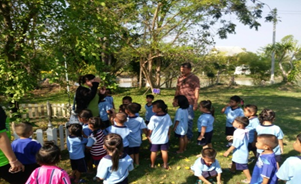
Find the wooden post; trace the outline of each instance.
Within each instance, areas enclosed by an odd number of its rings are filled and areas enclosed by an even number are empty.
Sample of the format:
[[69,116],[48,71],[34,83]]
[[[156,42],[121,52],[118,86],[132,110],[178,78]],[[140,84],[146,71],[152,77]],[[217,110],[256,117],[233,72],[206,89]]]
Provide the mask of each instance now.
[[60,144],[60,149],[63,150],[64,150],[65,141],[64,138],[64,126],[62,125],[59,126],[59,130]]
[[38,142],[42,145],[44,144],[43,132],[42,129],[37,129],[36,132],[36,138]]
[[57,143],[57,128],[49,128],[46,130],[47,136],[47,140],[52,141],[54,141],[56,145]]

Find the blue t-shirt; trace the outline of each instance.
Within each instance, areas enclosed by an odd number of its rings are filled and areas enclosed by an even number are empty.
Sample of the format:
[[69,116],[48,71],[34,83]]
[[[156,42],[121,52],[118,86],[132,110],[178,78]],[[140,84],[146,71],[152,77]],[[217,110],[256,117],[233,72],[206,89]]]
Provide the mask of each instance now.
[[112,107],[107,101],[101,101],[101,103],[100,101],[98,105],[100,118],[102,121],[106,121],[110,119],[108,119],[108,115],[107,111],[113,108]]
[[201,130],[203,126],[206,127],[206,133],[209,132],[213,131],[214,116],[213,118],[212,114],[208,113],[203,113],[198,119],[197,123],[198,131],[199,132],[201,132]]
[[109,127],[106,130],[108,134],[110,133],[114,133],[118,134],[122,137],[123,141],[123,145],[124,147],[128,147],[129,146],[129,142],[128,139],[131,132],[131,130],[126,126],[121,126],[113,125]]
[[35,164],[36,162],[36,157],[35,159],[36,154],[40,149],[41,148],[41,144],[35,140],[31,138],[26,138],[24,139],[17,139],[13,141],[11,145],[12,147],[12,149],[16,156],[19,161],[23,164]]
[[145,113],[145,119],[146,121],[150,121],[150,118],[154,115],[156,114],[152,111],[152,107],[154,106],[150,105],[149,107],[146,103],[145,108],[146,112]]
[[154,144],[165,144],[169,141],[168,134],[170,126],[172,126],[172,122],[170,116],[167,114],[163,114],[165,115],[156,115],[152,116],[148,125],[148,129],[152,131],[150,138],[153,145]]
[[233,127],[232,122],[233,124],[234,119],[237,117],[244,117],[244,114],[242,108],[239,107],[235,109],[232,109],[229,105],[224,112],[225,115],[226,113],[226,127]]
[[[87,135],[85,136],[89,137],[93,131],[89,128],[88,124],[84,124],[83,123],[82,128],[84,135]],[[88,139],[83,137],[83,140],[88,141],[86,140]]]
[[113,109],[113,105],[114,101],[112,96],[107,96],[103,99],[105,99],[105,101],[107,101],[111,106]]
[[75,160],[77,160],[85,157],[84,152],[84,146],[87,142],[87,140],[82,139],[79,137],[77,137],[69,135],[67,138],[67,148],[69,152],[69,155],[70,159]]
[[248,150],[248,130],[246,129],[236,129],[234,132],[233,138],[233,142],[232,146],[236,147],[235,148],[233,152],[233,154],[232,161],[236,163],[243,164],[247,164],[248,162],[249,151]]
[[[283,139],[283,135],[284,136],[282,131],[280,127],[276,125],[260,125],[256,127],[256,129],[257,135],[264,134],[268,134],[275,135],[279,141],[280,138],[280,140]],[[275,154],[276,155],[281,155],[281,152],[279,144],[277,147],[273,149],[273,151]],[[258,154],[259,153],[263,152],[263,150],[259,149],[257,149]]]
[[260,123],[258,117],[253,117],[255,118],[250,118],[249,121],[249,125],[245,128],[249,130],[249,143],[253,143],[255,138],[256,127],[259,125],[260,125]]
[[274,152],[271,154],[264,154],[260,155],[253,170],[251,182],[249,183],[254,184],[261,184],[263,180],[263,178],[269,178],[269,180],[268,184],[277,184],[278,182],[278,180],[276,175],[277,169],[277,165]]
[[175,115],[174,124],[177,120],[179,122],[178,126],[176,128],[175,133],[179,135],[186,135],[188,128],[188,109],[186,109],[178,108]]
[[141,133],[142,135],[142,130],[147,128],[145,123],[143,119],[143,118],[135,116],[133,117],[129,117],[128,121],[126,122],[125,123],[125,124],[131,131],[128,138],[129,143],[129,147],[140,147],[140,146],[142,142]]
[[287,158],[283,164],[281,166],[276,174],[279,179],[282,180],[286,181],[286,184],[300,184],[301,182],[301,158],[296,156],[292,156],[292,157]]
[[129,155],[125,154],[123,154],[119,160],[118,169],[117,171],[112,171],[112,160],[111,156],[107,155],[101,159],[97,169],[97,174],[95,175],[99,178],[104,179],[104,184],[112,184],[121,182],[129,175],[129,171],[133,170],[134,169],[133,165],[133,161],[131,157]]
[[204,178],[204,173],[209,172],[216,171],[216,173],[222,173],[222,170],[219,163],[217,159],[215,159],[215,163],[214,161],[210,166],[206,165],[206,164],[202,158],[200,156],[194,163],[194,164],[191,168],[192,172],[193,171],[195,176],[200,177],[198,176],[203,176]]

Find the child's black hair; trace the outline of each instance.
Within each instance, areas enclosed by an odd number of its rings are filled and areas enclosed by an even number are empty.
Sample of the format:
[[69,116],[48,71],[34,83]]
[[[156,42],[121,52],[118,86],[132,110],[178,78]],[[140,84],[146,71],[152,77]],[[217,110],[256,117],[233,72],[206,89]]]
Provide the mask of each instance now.
[[141,109],[141,105],[137,103],[133,102],[135,103],[131,103],[126,106],[126,108],[129,112],[133,114],[138,113],[139,113],[139,112]]
[[179,107],[183,109],[185,109],[189,108],[189,103],[187,98],[183,95],[177,95],[179,96],[175,96],[175,98],[178,102]]
[[263,109],[261,113],[259,114],[258,118],[261,124],[265,121],[273,122],[273,119],[274,121],[276,115],[274,111],[270,109]]
[[86,74],[88,75],[80,76],[78,82],[79,84],[83,84],[86,83],[87,79],[89,81],[95,78],[95,75],[91,74]]
[[112,92],[110,88],[106,88],[106,94],[112,94]]
[[200,102],[200,106],[203,108],[208,109],[206,110],[210,111],[211,115],[214,116],[215,109],[214,108],[211,101],[209,100],[204,100]]
[[111,134],[106,135],[104,139],[104,145],[107,151],[111,153],[112,153],[112,171],[116,171],[118,170],[120,154],[121,155],[123,151],[123,143],[122,139],[120,135],[113,133],[109,133]]
[[92,119],[93,115],[91,111],[92,110],[86,109],[82,110],[78,115],[78,117],[79,117],[85,120],[86,121],[88,121],[91,117]]
[[147,97],[145,98],[152,98],[150,99],[154,100],[154,95],[150,94],[145,96]]
[[61,154],[59,147],[52,141],[45,141],[43,145],[36,155],[36,160],[39,165],[53,165],[57,164],[60,160],[60,152]]
[[249,124],[249,119],[246,117],[236,117],[235,120],[236,121],[242,125],[244,126],[244,128],[248,126]]
[[244,109],[248,111],[249,113],[253,113],[254,117],[255,116],[257,115],[257,111],[258,109],[256,105],[254,105],[248,104],[244,106]]
[[217,154],[217,152],[212,148],[207,148],[203,149],[201,153],[203,158],[215,159]]
[[119,111],[123,111],[121,112],[125,113],[125,109],[127,108],[127,104],[121,104],[119,107]]
[[164,113],[167,113],[168,111],[168,110],[167,106],[163,100],[156,100],[156,101],[152,103],[152,105],[158,107],[156,108],[161,108]]
[[122,101],[127,100],[131,103],[132,101],[132,97],[128,96],[124,96],[122,99]]
[[31,132],[33,128],[32,124],[26,121],[24,122],[20,122],[22,123],[15,124],[15,128],[14,126],[16,134],[21,137],[25,137],[28,136],[29,138],[30,134],[29,136],[30,130]]
[[237,103],[241,103],[241,106],[244,107],[244,100],[238,96],[237,95],[233,95],[235,96],[230,97],[230,100],[232,100],[236,102]]
[[93,135],[96,136],[97,131],[100,129],[104,129],[105,127],[102,121],[99,117],[93,117],[89,119],[89,125],[90,123],[93,127],[94,131],[93,130]]
[[68,130],[70,135],[73,136],[78,137],[82,137],[82,125],[81,125],[77,123],[73,124],[72,124],[68,126]]
[[256,137],[258,138],[262,138],[263,145],[264,144],[266,145],[272,150],[276,147],[278,146],[278,140],[276,136],[271,134],[261,134]]
[[105,99],[106,95],[104,94],[99,93],[98,96],[99,94],[99,102],[103,101]]

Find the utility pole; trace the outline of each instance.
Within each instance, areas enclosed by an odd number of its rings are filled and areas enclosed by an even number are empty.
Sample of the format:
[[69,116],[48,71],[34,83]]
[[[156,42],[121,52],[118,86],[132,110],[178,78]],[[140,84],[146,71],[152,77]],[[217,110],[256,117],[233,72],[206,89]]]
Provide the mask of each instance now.
[[275,46],[276,32],[277,16],[277,10],[278,9],[274,8],[271,13],[273,17],[273,47],[272,54],[271,69],[271,74],[270,83],[273,84],[275,83],[274,78],[275,62]]

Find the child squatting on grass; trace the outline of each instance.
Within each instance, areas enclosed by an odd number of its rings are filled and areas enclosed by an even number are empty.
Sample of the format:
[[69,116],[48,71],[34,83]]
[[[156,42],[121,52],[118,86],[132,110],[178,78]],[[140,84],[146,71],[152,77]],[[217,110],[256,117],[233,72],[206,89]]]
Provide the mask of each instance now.
[[[301,156],[292,156],[288,158],[285,161],[281,166],[276,174],[279,179],[282,180],[286,181],[286,184],[296,184],[301,183]],[[301,134],[298,134],[296,140],[293,144],[293,146],[294,150],[300,153],[301,153]]]
[[200,157],[195,161],[193,167],[192,165],[191,169],[194,173],[194,175],[198,177],[197,184],[203,184],[201,183],[210,184],[214,181],[213,180],[215,177],[217,181],[217,184],[221,184],[221,176],[222,170],[219,163],[216,159],[217,152],[212,148],[206,148],[202,150],[201,157]]
[[246,177],[248,177],[240,182],[246,183],[250,183],[251,179],[251,176],[248,167],[248,158],[249,154],[248,147],[248,130],[244,128],[247,127],[249,123],[249,122],[248,118],[244,117],[236,117],[233,123],[233,127],[237,129],[234,132],[233,136],[227,136],[228,141],[229,140],[233,140],[233,144],[232,145],[224,154],[225,158],[229,155],[231,151],[233,151],[232,164],[230,171],[235,173],[235,170],[242,170],[245,175]]

